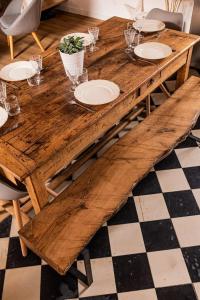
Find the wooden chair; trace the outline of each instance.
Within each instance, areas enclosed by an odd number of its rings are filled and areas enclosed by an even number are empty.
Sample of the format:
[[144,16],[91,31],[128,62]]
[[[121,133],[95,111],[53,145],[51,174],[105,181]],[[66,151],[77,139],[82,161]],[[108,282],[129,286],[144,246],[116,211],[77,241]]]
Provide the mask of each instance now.
[[40,23],[41,11],[41,0],[33,0],[27,7],[22,10],[23,0],[13,0],[8,6],[3,15],[0,19],[0,27],[2,31],[6,34],[8,40],[8,44],[10,48],[10,54],[13,61],[14,55],[13,36],[21,35],[25,35],[31,33],[36,42],[41,50],[41,51],[45,51],[36,33]]
[[[153,113],[114,144],[96,161],[51,203],[47,204],[38,215],[37,215],[19,231],[19,234],[29,248],[43,259],[60,274],[64,276],[78,256],[83,251],[94,235],[106,221],[108,221],[126,202],[130,192],[151,170],[154,165],[169,154],[175,146],[186,138],[200,115],[200,101],[199,97],[200,89],[200,78],[191,77],[182,87],[178,89],[172,97],[157,109]],[[92,276],[88,253],[86,250],[84,259],[86,270],[86,278],[80,271],[72,269],[74,275],[89,286],[92,282]]]
[[[19,200],[24,197],[27,196],[27,193],[25,189],[21,187],[21,188],[16,186],[10,181],[6,178],[4,178],[1,174],[0,177],[0,196],[1,202],[5,202],[5,204],[8,202],[12,201],[14,213],[14,215],[16,218],[18,229],[20,230],[23,226],[24,225],[22,219],[20,208],[20,204]],[[27,249],[23,241],[20,238],[20,242],[22,254],[24,256],[28,255],[27,254]]]

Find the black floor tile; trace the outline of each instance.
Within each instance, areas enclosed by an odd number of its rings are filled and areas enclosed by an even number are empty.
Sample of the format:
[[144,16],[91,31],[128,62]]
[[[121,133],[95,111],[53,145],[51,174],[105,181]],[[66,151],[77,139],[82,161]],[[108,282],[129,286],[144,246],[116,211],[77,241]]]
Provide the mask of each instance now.
[[109,295],[103,295],[99,296],[87,297],[82,298],[80,297],[81,300],[118,300],[117,294],[111,294]]
[[9,269],[13,268],[17,268],[31,266],[40,265],[41,263],[41,259],[32,252],[29,249],[27,257],[23,257],[21,251],[21,249],[19,239],[18,237],[12,237],[14,238],[10,238],[9,243],[8,251],[7,264],[6,268]]
[[2,238],[9,237],[10,233],[11,225],[12,221],[12,217],[10,216],[7,218],[2,222],[0,222],[0,238]]
[[198,118],[198,119],[195,126],[194,127],[194,131],[196,129],[200,129],[200,118]]
[[3,287],[4,284],[5,270],[0,270],[0,299],[2,299]]
[[[53,299],[58,300],[73,299],[78,297],[78,283],[77,279],[72,276],[68,270],[67,274],[65,276],[61,276],[50,267],[48,265],[44,265],[43,267],[42,265],[41,276],[41,289],[40,300],[55,300]],[[76,267],[76,264],[72,265]]]
[[157,165],[156,163],[155,170],[157,171],[161,170],[165,170],[179,168],[181,167],[180,163],[175,152],[173,151],[172,153],[160,162]]
[[162,191],[155,172],[151,172],[133,189],[133,194],[134,196],[145,195],[157,193],[161,193]]
[[200,188],[200,168],[199,166],[197,167],[192,167],[184,168],[183,170],[187,179],[191,189]]
[[129,255],[123,256],[113,257],[113,263],[116,283],[117,291],[118,293],[144,289],[153,288],[154,286],[152,277],[148,260],[146,253],[141,254]]
[[101,228],[93,238],[87,247],[89,250],[90,254],[90,258],[93,259],[98,258],[109,257],[111,256],[111,252],[109,239],[108,228],[104,226],[104,227]]
[[119,212],[108,221],[108,225],[113,225],[126,224],[131,223],[138,222],[138,218],[136,209],[134,201],[135,200],[131,197],[130,196],[127,202],[124,206],[125,207],[121,208]]
[[185,148],[196,147],[197,145],[196,141],[195,141],[192,139],[188,137],[187,139],[176,146],[176,150],[177,149]]
[[189,285],[184,285],[169,287],[160,288],[156,290],[157,294],[158,300],[197,300],[195,293],[192,286],[192,285],[187,284]]
[[188,216],[200,214],[200,211],[194,196],[191,190],[185,190],[187,191],[182,191],[174,192],[164,193],[164,196],[169,213],[171,217],[172,218]]
[[147,252],[154,251],[166,250],[175,248],[179,247],[179,244],[171,220],[167,219],[165,220],[154,221],[148,222],[144,222],[140,224],[141,226],[144,241],[146,249]]
[[182,251],[183,255],[188,269],[192,282],[200,282],[200,246],[193,246],[195,247],[191,247],[183,248]]

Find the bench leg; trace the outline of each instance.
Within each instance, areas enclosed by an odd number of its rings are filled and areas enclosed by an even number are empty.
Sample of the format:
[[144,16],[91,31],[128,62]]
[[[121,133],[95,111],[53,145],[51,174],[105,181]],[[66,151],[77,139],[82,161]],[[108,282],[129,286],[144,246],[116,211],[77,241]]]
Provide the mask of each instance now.
[[86,275],[81,272],[77,269],[72,266],[69,271],[72,275],[79,279],[79,280],[87,286],[89,286],[93,283],[93,279],[91,266],[90,259],[89,251],[88,249],[84,249],[81,253],[82,256],[84,260],[84,264],[86,273]]
[[200,138],[195,136],[191,133],[189,134],[189,138],[191,138],[191,139],[196,141],[196,142],[200,143]]

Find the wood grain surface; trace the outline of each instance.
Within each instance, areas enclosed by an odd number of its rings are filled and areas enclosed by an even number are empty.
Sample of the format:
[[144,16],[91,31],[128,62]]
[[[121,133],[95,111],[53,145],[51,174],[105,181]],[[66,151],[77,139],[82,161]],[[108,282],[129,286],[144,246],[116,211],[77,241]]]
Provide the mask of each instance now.
[[29,247],[42,258],[60,274],[64,275],[84,247],[85,247],[96,232],[113,214],[117,212],[126,201],[130,192],[143,177],[150,172],[151,168],[159,161],[169,154],[172,149],[188,135],[195,124],[200,113],[200,78],[191,77],[176,93],[141,123],[123,137],[107,151],[92,165],[66,190],[51,204],[46,206],[38,215],[19,232],[20,235]]

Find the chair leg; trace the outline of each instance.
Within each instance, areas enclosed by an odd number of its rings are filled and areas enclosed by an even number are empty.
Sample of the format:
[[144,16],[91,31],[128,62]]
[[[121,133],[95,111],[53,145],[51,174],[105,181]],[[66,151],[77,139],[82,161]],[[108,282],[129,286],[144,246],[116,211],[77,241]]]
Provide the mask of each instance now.
[[149,116],[151,112],[151,97],[149,94],[146,99],[146,115]]
[[32,35],[37,44],[43,53],[45,51],[36,33],[37,32],[32,32]]
[[[16,218],[17,224],[19,231],[23,226],[22,218],[21,216],[20,207],[19,200],[13,200],[13,204],[14,212]],[[27,256],[27,248],[24,242],[20,239],[20,242],[22,254],[24,257]]]
[[14,58],[14,49],[13,40],[13,36],[9,35],[7,38],[8,40],[8,44],[10,48],[10,52],[11,60],[15,59]]

